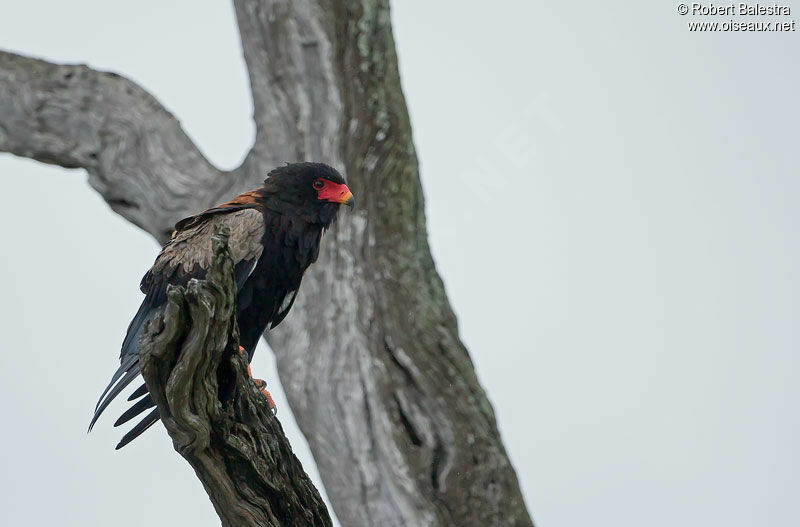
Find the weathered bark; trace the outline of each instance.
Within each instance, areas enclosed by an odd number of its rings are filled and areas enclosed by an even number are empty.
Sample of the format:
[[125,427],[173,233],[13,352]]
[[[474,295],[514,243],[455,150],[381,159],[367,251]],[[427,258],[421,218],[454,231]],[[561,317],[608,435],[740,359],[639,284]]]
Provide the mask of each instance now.
[[[337,516],[345,526],[531,525],[515,474],[500,439],[492,408],[478,381],[429,251],[418,167],[398,71],[387,0],[234,0],[254,101],[257,140],[241,167],[228,174],[215,171],[195,150],[172,117],[139,88],[126,80],[80,66],[58,66],[7,54],[0,55],[0,149],[58,164],[86,167],[94,186],[124,215],[162,240],[177,217],[220,201],[222,196],[256,186],[270,168],[283,161],[310,159],[326,162],[343,170],[359,204],[355,214],[344,214],[323,241],[320,260],[307,274],[291,315],[267,337],[277,357],[281,380],[299,424],[309,443]],[[67,67],[76,69],[86,86],[63,80]],[[153,199],[170,205],[164,214],[150,214]],[[167,168],[160,170],[159,158],[164,154]],[[97,152],[95,158],[74,152]],[[124,168],[116,159],[125,153]]]
[[230,193],[230,176],[214,168],[202,155],[181,128],[177,120],[143,89],[131,81],[112,73],[95,71],[83,65],[57,65],[0,51],[0,150],[69,168],[85,168],[89,175],[89,182],[115,211],[163,242],[168,239],[175,221]]
[[294,455],[278,421],[248,375],[246,361],[239,352],[233,263],[227,246],[228,232],[222,231],[213,240],[214,259],[205,280],[192,280],[186,288],[169,287],[166,306],[147,327],[141,341],[140,360],[143,376],[176,450],[191,464],[207,492],[224,526],[239,527],[330,527],[332,523],[322,499]]

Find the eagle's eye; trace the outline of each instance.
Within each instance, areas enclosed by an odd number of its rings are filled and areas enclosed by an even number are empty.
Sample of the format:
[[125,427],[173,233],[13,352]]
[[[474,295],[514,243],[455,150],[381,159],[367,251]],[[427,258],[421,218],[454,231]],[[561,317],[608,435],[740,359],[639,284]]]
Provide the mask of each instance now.
[[318,179],[314,181],[313,186],[315,189],[320,190],[325,186],[324,182],[320,179]]

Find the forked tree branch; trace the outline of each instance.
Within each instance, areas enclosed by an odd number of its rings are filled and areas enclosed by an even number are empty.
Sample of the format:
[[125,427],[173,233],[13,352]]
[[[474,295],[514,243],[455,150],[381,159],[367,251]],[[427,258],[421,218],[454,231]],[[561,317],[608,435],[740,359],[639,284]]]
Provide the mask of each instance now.
[[174,117],[151,95],[137,84],[116,74],[94,70],[84,65],[60,65],[0,50],[0,150],[67,168],[83,168],[87,170],[90,184],[98,191],[113,210],[162,241],[168,240],[175,221],[209,206],[221,197],[229,194],[236,181],[236,176],[218,170],[205,159]]
[[331,520],[323,501],[294,454],[278,420],[273,416],[266,401],[248,375],[245,359],[238,353],[238,332],[235,309],[236,304],[233,266],[227,243],[229,233],[225,229],[213,238],[213,263],[204,281],[192,280],[186,288],[170,286],[166,306],[146,328],[141,341],[140,360],[143,376],[176,450],[191,464],[207,492],[224,526],[239,527],[330,527]]

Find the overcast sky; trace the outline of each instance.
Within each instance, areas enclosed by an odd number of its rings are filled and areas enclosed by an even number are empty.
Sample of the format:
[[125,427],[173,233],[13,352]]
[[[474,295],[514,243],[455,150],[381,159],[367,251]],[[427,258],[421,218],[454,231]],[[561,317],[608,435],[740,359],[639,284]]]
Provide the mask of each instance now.
[[[800,41],[797,33],[690,33],[675,3],[497,1],[493,3],[397,1],[393,13],[403,81],[420,159],[432,249],[481,380],[495,408],[503,436],[538,527],[745,526],[799,526],[800,362],[799,197]],[[113,449],[121,433],[106,418],[87,437],[85,429],[98,395],[116,367],[120,342],[141,298],[137,284],[159,250],[153,239],[115,215],[86,183],[85,171],[51,167],[1,154],[0,175],[3,292],[0,296],[0,457],[0,505],[4,525],[219,525],[203,489],[159,425],[119,453]],[[60,62],[80,62],[126,75],[147,88],[175,115],[212,161],[224,168],[236,167],[254,139],[249,90],[232,9],[226,2],[1,1],[0,48]],[[257,376],[268,379],[285,429],[305,466],[313,473],[313,463],[280,390],[270,351],[263,344],[252,366]]]

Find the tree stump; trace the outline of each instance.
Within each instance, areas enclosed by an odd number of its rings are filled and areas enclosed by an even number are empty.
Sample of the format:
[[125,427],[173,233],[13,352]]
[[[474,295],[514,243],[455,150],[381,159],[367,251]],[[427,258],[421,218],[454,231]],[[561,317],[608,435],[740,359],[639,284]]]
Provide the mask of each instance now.
[[236,317],[236,293],[232,262],[227,243],[228,233],[226,229],[219,232],[213,241],[214,261],[205,280],[191,280],[186,288],[168,287],[168,300],[160,314],[149,323],[142,337],[140,351],[142,374],[175,448],[193,467],[209,496],[224,526],[327,527],[332,525],[328,511],[318,492],[295,456],[279,422],[249,376],[246,360],[238,351],[239,341]]

